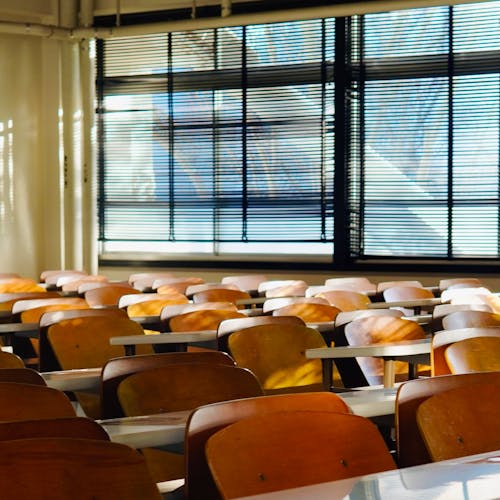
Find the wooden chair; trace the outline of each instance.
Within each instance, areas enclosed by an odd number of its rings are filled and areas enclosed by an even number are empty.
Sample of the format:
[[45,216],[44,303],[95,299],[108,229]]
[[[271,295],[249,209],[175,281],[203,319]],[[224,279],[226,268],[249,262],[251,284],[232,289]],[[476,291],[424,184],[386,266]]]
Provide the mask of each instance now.
[[[111,315],[98,315],[96,316],[85,316],[62,320],[49,326],[47,332],[47,339],[60,366],[63,370],[102,367],[109,359],[123,356],[123,347],[110,345],[109,339],[114,336],[139,335],[145,335],[142,327],[131,319],[118,317]],[[89,393],[80,392],[75,393],[82,408],[86,415],[93,418],[99,418],[101,413],[99,395]],[[139,346],[138,354],[152,353],[151,346]]]
[[447,315],[442,318],[442,325],[444,330],[451,330],[463,328],[478,327],[500,327],[500,315],[486,311],[474,310],[468,309],[470,310],[458,310]]
[[477,337],[500,337],[500,328],[492,327],[471,327],[452,330],[444,330],[434,333],[431,343],[431,364],[433,376],[450,374],[451,372],[445,357],[445,353],[448,347],[457,342]]
[[[36,299],[56,298],[60,298],[60,294],[57,292],[48,292],[44,290],[43,291],[27,292],[0,293],[0,311],[12,311],[13,304],[19,300]],[[13,320],[9,317],[9,321]]]
[[85,272],[81,271],[73,271],[70,270],[66,271],[55,271],[45,276],[44,281],[47,290],[61,290],[63,284],[69,281],[80,279],[84,277],[89,275]]
[[435,395],[422,402],[417,409],[417,424],[432,461],[438,461],[461,457],[500,449],[500,383],[496,384],[478,384],[471,386],[463,386],[454,388]]
[[[307,323],[313,323],[330,322],[334,321],[341,309],[331,305],[324,298],[311,298],[297,297],[295,298],[278,298],[275,303],[269,304],[272,299],[266,300],[263,306],[263,311],[266,312],[272,311],[272,316],[297,316]],[[283,305],[279,306],[280,300]]]
[[205,283],[205,279],[198,277],[178,277],[176,278],[162,278],[154,280],[152,286],[152,290],[158,293],[170,293],[173,291],[180,293],[185,294],[187,287],[191,285],[197,284],[201,284]]
[[22,484],[22,497],[46,500],[65,500],[69,498],[79,498],[83,499],[98,498],[129,500],[161,500],[161,496],[149,473],[143,457],[135,450],[128,446],[103,440],[92,439],[47,437],[14,440],[0,442],[0,466],[2,470],[0,477],[0,489],[4,500],[20,499],[19,488]]
[[[263,394],[261,386],[255,376],[249,371],[243,368],[216,363],[196,363],[176,363],[130,375],[119,384],[117,392],[120,404],[126,416],[151,414],[171,411],[190,410],[202,405],[225,400],[259,396]],[[147,448],[142,450],[148,462],[152,475],[156,481],[165,481],[184,477],[184,456],[177,452]]]
[[485,287],[468,287],[470,288],[447,289],[442,292],[441,295],[442,302],[449,302],[452,304],[487,304],[487,300],[488,296],[492,295],[491,291]]
[[57,285],[60,286],[62,292],[69,294],[77,294],[79,289],[81,285],[88,283],[108,283],[109,281],[108,277],[103,275],[89,275],[87,276],[79,277],[75,279],[75,277],[67,278],[63,279],[59,279]]
[[264,316],[255,316],[240,318],[227,319],[220,322],[217,331],[217,349],[220,351],[228,352],[229,348],[227,342],[229,334],[236,331],[264,324],[292,324],[306,326],[305,322],[297,316]]
[[364,277],[338,277],[336,278],[330,278],[325,280],[324,284],[332,289],[345,290],[349,290],[356,291],[362,293],[374,293],[376,290],[376,284],[372,283],[368,278]]
[[274,280],[266,282],[262,282],[259,286],[258,291],[259,295],[264,295],[269,298],[278,297],[304,297],[308,286],[306,282],[302,280]]
[[[192,299],[194,303],[213,302],[221,301],[230,302],[236,304],[238,300],[250,299],[251,297],[250,293],[242,290],[238,290],[226,288],[214,288],[202,291],[193,294]],[[241,305],[236,307],[243,309],[247,306]]]
[[21,322],[28,323],[35,323],[39,322],[40,318],[45,312],[67,309],[88,309],[89,306],[85,300],[81,298],[60,297],[58,298],[30,299],[20,300],[14,303],[12,307],[12,313],[14,318],[18,317]]
[[482,286],[481,282],[478,278],[472,277],[465,277],[461,278],[455,278],[441,279],[439,282],[438,287],[440,291],[443,291],[458,284],[461,285],[468,285],[472,287],[478,286]]
[[8,352],[2,351],[0,349],[0,369],[15,368],[25,368],[25,364],[21,357],[16,354]]
[[378,472],[395,469],[395,465],[382,437],[374,424],[365,418],[350,414],[316,411],[287,411],[249,417],[234,423],[213,434],[208,440],[206,446],[207,461],[222,498],[227,499],[253,495]]
[[8,278],[6,279],[0,279],[0,294],[10,293],[31,292],[46,292],[46,289],[38,284],[37,282],[31,279],[25,278]]
[[56,277],[63,276],[85,276],[88,274],[82,270],[71,269],[67,270],[61,269],[49,269],[41,272],[39,278],[40,282],[46,283],[49,278],[56,276]]
[[252,294],[257,294],[259,285],[263,282],[268,280],[267,276],[263,274],[250,274],[248,275],[230,275],[222,277],[221,282],[223,284],[234,284],[241,290],[246,291]]
[[246,318],[245,314],[241,313],[236,310],[218,309],[202,309],[202,310],[187,312],[183,314],[180,314],[169,319],[168,324],[169,330],[173,332],[188,332],[202,330],[216,330],[222,321],[233,318]]
[[[349,345],[367,345],[385,343],[391,343],[406,340],[425,339],[425,333],[420,325],[413,321],[401,318],[382,315],[384,316],[369,316],[354,320],[345,326],[345,335]],[[367,380],[370,385],[377,385],[381,383],[383,379],[383,360],[375,358],[364,357],[356,359]],[[394,362],[395,368],[396,380],[403,380],[408,378],[408,364],[404,362]]]
[[436,332],[445,329],[442,322],[443,318],[452,313],[457,311],[468,310],[474,310],[481,311],[492,312],[492,308],[486,303],[480,304],[451,304],[448,303],[444,304],[439,304],[435,306],[432,312],[432,319],[429,326],[432,332]]
[[29,384],[14,382],[0,382],[0,401],[2,401],[2,405],[0,405],[0,422],[9,421],[50,418],[67,417],[71,417],[76,416],[76,412],[69,398],[61,391],[41,385]]
[[315,296],[317,297],[325,298],[329,304],[336,307],[341,311],[351,311],[365,309],[368,307],[371,302],[370,298],[365,294],[359,292],[347,290],[331,290],[327,291],[323,291]]
[[177,352],[146,355],[127,356],[111,359],[104,364],[101,376],[101,398],[102,418],[114,418],[121,417],[125,415],[120,405],[117,394],[117,390],[120,382],[130,375],[155,368],[176,363],[187,363],[196,362],[225,364],[234,366],[235,362],[230,356],[225,353],[217,351],[205,351],[203,352]]
[[151,272],[143,272],[133,273],[128,276],[128,281],[133,287],[136,282],[141,281],[148,280],[151,286],[155,279],[170,278],[174,278],[174,274],[171,272],[165,271],[155,271]]
[[17,368],[0,368],[0,382],[12,382],[46,386],[45,380],[39,372],[30,368],[21,367]]
[[231,333],[228,340],[229,352],[238,365],[249,369],[254,373],[260,382],[266,394],[271,394],[289,392],[300,392],[319,391],[323,390],[322,377],[322,369],[320,360],[307,359],[304,354],[306,349],[311,348],[327,347],[322,335],[316,330],[302,325],[284,324],[263,324]]
[[479,387],[480,385],[500,383],[500,372],[483,372],[460,375],[448,375],[416,379],[402,384],[398,389],[396,397],[395,423],[397,463],[399,467],[406,467],[428,463],[431,459],[419,431],[417,423],[417,409],[421,403],[430,397],[456,387],[465,386]]
[[[123,295],[135,293],[141,293],[128,285],[119,285],[115,284],[111,285],[106,285],[91,289],[84,292],[84,297],[90,307],[98,308],[99,307],[117,307],[120,297]],[[81,290],[80,286],[79,290]]]
[[128,319],[126,311],[119,309],[78,309],[74,310],[70,309],[66,310],[50,311],[46,312],[40,317],[39,326],[39,371],[56,371],[62,369],[54,353],[51,345],[47,336],[49,326],[64,320],[92,316],[103,316],[123,318]]
[[218,283],[202,283],[200,284],[193,284],[188,286],[185,291],[186,296],[191,299],[193,295],[203,291],[214,289],[226,289],[239,290],[236,284],[229,283],[224,284]]
[[[385,302],[412,301],[412,300],[431,299],[435,297],[431,290],[418,286],[400,285],[402,286],[393,286],[386,288],[382,291],[382,295]],[[418,307],[410,308],[398,307],[404,314],[406,316],[411,316],[415,314],[419,314],[423,311],[425,313],[432,311],[432,306],[428,312],[424,308],[417,306]]]
[[0,422],[0,441],[14,440],[19,439],[47,437],[60,437],[73,438],[96,439],[109,441],[109,436],[101,425],[92,419],[85,417],[73,416],[71,417],[49,418],[41,419]]
[[118,307],[126,310],[129,317],[154,316],[160,316],[162,309],[166,306],[170,305],[185,304],[189,303],[187,297],[183,294],[177,292],[175,293],[167,294],[149,293],[129,294],[121,296],[118,303]]
[[498,336],[486,337],[479,337],[471,338],[454,343],[445,349],[445,358],[451,373],[456,374],[489,371],[500,371],[500,332]]
[[197,408],[190,414],[186,427],[185,447],[186,467],[185,497],[193,500],[218,499],[220,496],[212,478],[205,456],[205,446],[209,437],[219,430],[242,419],[257,415],[262,415],[274,412],[302,410],[350,413],[348,406],[339,396],[329,392],[316,392],[314,393],[301,393],[240,399],[206,405]]
[[423,286],[421,282],[417,280],[395,280],[393,281],[385,281],[377,283],[377,292],[382,293],[387,289],[396,286],[403,286],[418,287],[422,288]]

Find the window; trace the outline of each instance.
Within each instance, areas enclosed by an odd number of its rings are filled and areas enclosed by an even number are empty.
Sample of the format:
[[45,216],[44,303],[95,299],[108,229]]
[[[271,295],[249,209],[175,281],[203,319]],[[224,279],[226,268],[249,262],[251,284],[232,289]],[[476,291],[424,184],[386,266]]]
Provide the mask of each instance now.
[[[453,260],[498,258],[500,254],[499,212],[500,34],[500,1],[356,16],[340,21],[330,19],[112,39],[98,42],[98,112],[100,131],[99,225],[102,256],[148,252],[162,259],[178,255],[226,260],[243,255],[247,258],[319,260],[331,266],[332,258],[349,265],[380,258]],[[334,61],[336,52],[345,59]]]

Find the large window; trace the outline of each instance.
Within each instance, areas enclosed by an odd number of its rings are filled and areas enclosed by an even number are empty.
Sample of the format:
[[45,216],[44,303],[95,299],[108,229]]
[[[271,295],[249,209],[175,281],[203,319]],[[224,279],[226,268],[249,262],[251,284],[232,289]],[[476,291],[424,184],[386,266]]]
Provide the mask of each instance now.
[[100,142],[99,220],[102,255],[154,254],[161,260],[187,254],[229,260],[235,256],[275,259],[293,255],[300,259],[332,262],[334,255],[343,265],[376,258],[463,260],[500,257],[499,209],[500,37],[500,1],[476,4],[408,10],[337,20],[331,19],[145,36],[101,41],[98,46],[98,79]]

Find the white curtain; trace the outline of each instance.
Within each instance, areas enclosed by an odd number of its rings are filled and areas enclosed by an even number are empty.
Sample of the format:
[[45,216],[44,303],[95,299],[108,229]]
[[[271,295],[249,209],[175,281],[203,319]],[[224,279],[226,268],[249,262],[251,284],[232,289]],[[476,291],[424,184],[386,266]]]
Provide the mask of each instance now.
[[43,269],[77,268],[96,273],[97,265],[95,234],[95,206],[93,193],[94,159],[92,148],[93,120],[93,76],[89,43],[57,40],[31,36],[0,34],[0,151],[0,272],[12,271],[36,279]]

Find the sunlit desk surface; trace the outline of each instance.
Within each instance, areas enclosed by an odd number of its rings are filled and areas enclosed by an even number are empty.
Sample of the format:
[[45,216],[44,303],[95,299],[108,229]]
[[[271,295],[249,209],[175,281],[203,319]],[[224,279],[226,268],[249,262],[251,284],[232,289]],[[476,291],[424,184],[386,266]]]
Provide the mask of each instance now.
[[41,374],[49,387],[64,391],[74,391],[99,392],[100,386],[101,368],[91,368],[89,369],[80,369],[46,372],[42,372]]
[[321,359],[323,368],[323,379],[325,390],[331,390],[332,371],[333,369],[332,364],[335,359],[343,358],[366,357],[381,357],[384,361],[384,387],[394,387],[394,361],[398,360],[410,363],[430,364],[430,357],[431,343],[429,338],[424,339],[403,341],[395,343],[377,344],[362,346],[350,346],[332,347],[309,349],[305,350],[305,357],[312,359]]
[[128,445],[135,448],[166,446],[173,444],[183,443],[186,424],[190,411],[179,411],[153,415],[119,418],[115,419],[97,420],[107,432],[112,441]]
[[500,450],[494,452],[434,463],[341,480],[239,498],[242,500],[341,500],[414,500],[418,499],[467,500],[491,500],[499,498],[500,486]]
[[193,332],[171,332],[147,335],[119,336],[110,338],[110,345],[120,345],[124,346],[126,355],[135,355],[135,345],[166,345],[170,344],[175,346],[176,350],[185,350],[188,343],[194,343],[215,341],[217,332],[214,330],[201,330]]
[[415,314],[420,314],[421,309],[432,308],[435,306],[443,303],[442,299],[439,297],[435,298],[421,299],[412,300],[408,300],[389,302],[373,302],[366,307],[372,309],[381,309],[396,307],[402,308],[413,309]]

